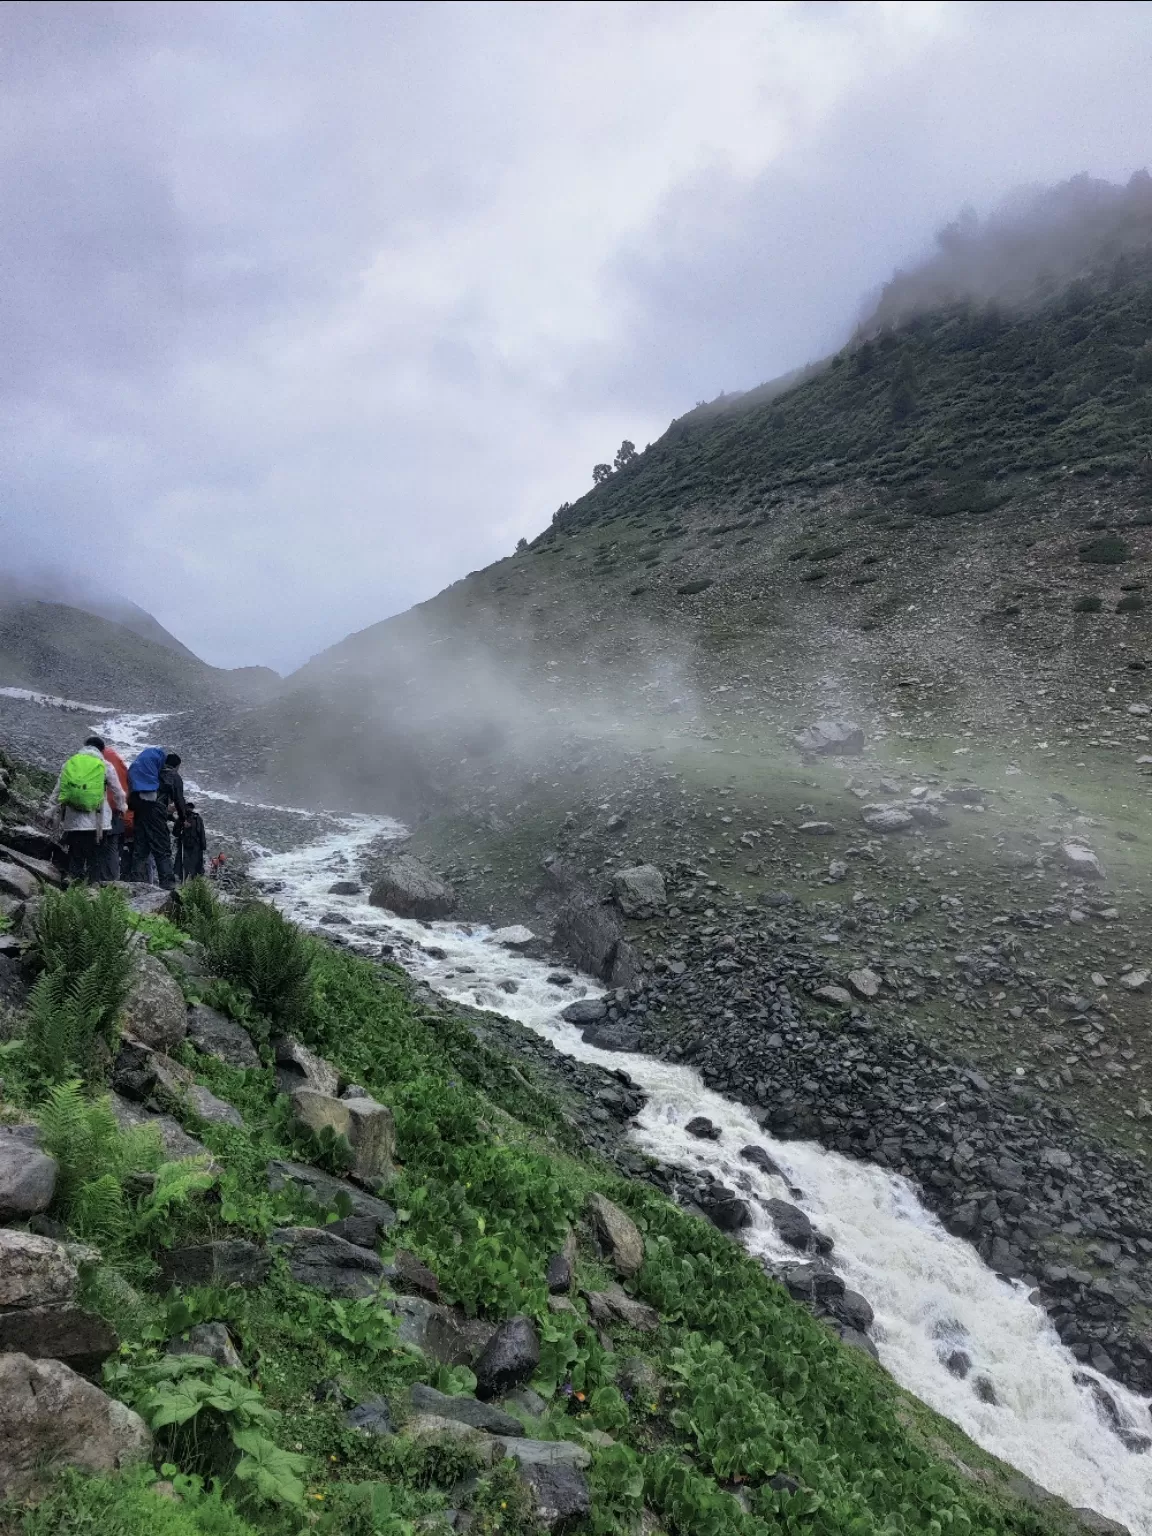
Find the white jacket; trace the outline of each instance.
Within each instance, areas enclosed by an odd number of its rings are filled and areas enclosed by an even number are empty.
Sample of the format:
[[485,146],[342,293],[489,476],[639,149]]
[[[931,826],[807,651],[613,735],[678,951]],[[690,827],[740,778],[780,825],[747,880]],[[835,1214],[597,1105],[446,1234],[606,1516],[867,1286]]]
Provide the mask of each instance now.
[[59,796],[63,773],[62,769],[52,792],[52,802],[53,814],[58,824],[62,821],[64,834],[76,831],[108,831],[112,824],[112,812],[109,802],[109,794],[117,811],[122,814],[126,810],[127,802],[116,771],[112,763],[105,760],[97,748],[85,746],[79,752],[105,761],[105,782],[107,791],[99,811],[87,811],[71,806],[60,805]]

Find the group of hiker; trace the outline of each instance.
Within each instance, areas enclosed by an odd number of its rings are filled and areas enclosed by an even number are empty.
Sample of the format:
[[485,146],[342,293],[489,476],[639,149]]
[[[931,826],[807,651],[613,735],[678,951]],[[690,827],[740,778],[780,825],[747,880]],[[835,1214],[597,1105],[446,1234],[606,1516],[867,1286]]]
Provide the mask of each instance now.
[[99,736],[93,735],[63,765],[51,799],[67,850],[67,874],[70,879],[94,884],[120,880],[155,883],[167,889],[204,873],[207,844],[204,822],[194,803],[185,798],[180,755],[155,746],[145,747],[129,764]]

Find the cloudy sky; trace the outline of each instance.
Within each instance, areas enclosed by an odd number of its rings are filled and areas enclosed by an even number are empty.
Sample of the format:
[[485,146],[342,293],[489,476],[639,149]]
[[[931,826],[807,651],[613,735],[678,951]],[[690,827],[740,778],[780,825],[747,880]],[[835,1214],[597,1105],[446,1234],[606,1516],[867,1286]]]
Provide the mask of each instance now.
[[69,564],[140,603],[212,663],[294,666],[344,634],[408,606],[537,532],[627,435],[642,446],[696,401],[760,382],[833,348],[848,334],[863,296],[924,249],[964,202],[985,210],[1011,189],[1085,171],[1119,181],[1152,159],[1152,6],[1145,4],[526,3],[34,3],[0,4],[0,563],[30,568]]

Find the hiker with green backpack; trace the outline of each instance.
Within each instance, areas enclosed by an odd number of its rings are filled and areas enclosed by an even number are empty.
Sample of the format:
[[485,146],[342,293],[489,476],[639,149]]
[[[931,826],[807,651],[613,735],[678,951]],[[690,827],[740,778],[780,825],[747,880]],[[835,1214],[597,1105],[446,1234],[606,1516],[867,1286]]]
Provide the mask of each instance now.
[[62,822],[63,836],[68,848],[67,874],[70,880],[98,883],[104,878],[102,838],[111,830],[113,809],[122,815],[128,805],[114,765],[104,758],[105,742],[97,736],[89,736],[80,751],[65,761],[52,795],[57,822]]

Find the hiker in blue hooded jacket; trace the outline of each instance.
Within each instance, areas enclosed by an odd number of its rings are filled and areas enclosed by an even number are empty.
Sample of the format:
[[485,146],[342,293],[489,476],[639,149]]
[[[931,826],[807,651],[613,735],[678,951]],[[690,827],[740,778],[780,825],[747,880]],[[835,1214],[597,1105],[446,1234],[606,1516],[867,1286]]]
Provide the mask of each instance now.
[[133,881],[147,881],[149,859],[154,860],[158,884],[168,890],[175,887],[169,817],[174,813],[179,828],[186,814],[179,756],[159,747],[147,747],[142,750],[129,767],[129,807],[133,811],[135,825],[132,876]]

